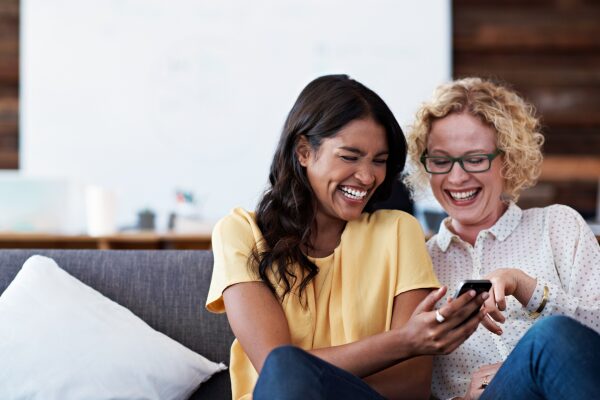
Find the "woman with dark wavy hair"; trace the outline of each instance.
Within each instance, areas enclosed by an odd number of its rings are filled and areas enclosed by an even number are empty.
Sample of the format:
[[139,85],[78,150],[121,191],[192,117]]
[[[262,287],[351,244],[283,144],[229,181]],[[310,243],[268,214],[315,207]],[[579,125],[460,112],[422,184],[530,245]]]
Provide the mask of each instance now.
[[344,75],[330,75],[315,79],[302,91],[287,118],[270,170],[269,185],[254,213],[238,208],[218,223],[213,232],[214,271],[206,307],[213,312],[226,312],[236,339],[232,346],[230,367],[233,397],[275,398],[412,398],[429,398],[432,358],[419,356],[449,353],[474,332],[483,317],[476,313],[488,294],[475,297],[474,290],[434,312],[433,307],[446,291],[435,278],[421,229],[415,219],[402,211],[384,210],[370,212],[373,202],[386,199],[405,162],[406,144],[400,126],[383,100],[364,85]]

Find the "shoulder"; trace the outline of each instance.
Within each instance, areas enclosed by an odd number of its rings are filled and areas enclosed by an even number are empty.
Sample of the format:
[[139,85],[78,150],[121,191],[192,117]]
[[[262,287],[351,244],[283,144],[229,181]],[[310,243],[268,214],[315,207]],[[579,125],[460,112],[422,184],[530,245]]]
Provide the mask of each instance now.
[[581,215],[574,209],[565,205],[560,205],[558,204],[546,207],[549,229],[557,234],[561,237],[579,237],[580,234],[590,229]]
[[582,233],[587,235],[586,231],[591,230],[581,215],[574,209],[565,205],[557,204],[545,207],[529,209],[524,211],[524,228],[532,230],[542,229],[548,235],[557,243],[563,242],[564,245],[571,245],[573,241],[577,241]]
[[578,212],[572,208],[568,206],[559,204],[556,204],[545,207],[547,214],[552,217],[562,218],[568,220],[584,221],[582,216]]
[[559,226],[564,224],[581,226],[585,222],[582,216],[575,210],[569,206],[558,204],[551,205],[541,208],[533,208],[525,210],[523,212],[524,219],[537,222],[541,222],[551,226]]
[[238,208],[233,209],[230,213],[218,221],[215,226],[215,230],[223,231],[240,230],[238,229],[244,230],[256,225],[255,217],[254,213],[246,210],[240,207],[236,207]]
[[232,242],[240,241],[245,242],[255,242],[262,238],[262,235],[256,222],[254,212],[248,211],[242,208],[234,208],[231,212],[216,223],[212,233],[212,237],[213,243]]

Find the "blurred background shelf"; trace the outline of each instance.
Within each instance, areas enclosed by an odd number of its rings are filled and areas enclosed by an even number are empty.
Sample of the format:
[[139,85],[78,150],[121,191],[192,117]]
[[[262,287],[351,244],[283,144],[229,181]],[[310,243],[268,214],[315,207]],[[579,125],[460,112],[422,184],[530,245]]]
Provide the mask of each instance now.
[[588,156],[565,156],[554,155],[545,157],[543,165],[541,179],[547,181],[581,181],[596,182],[600,180],[600,157]]
[[42,248],[65,249],[100,249],[104,250],[117,249],[175,249],[180,250],[211,249],[211,233],[183,234],[167,232],[163,233],[149,232],[121,233],[113,235],[95,237],[84,235],[52,234],[40,233],[22,233],[0,232],[0,248]]

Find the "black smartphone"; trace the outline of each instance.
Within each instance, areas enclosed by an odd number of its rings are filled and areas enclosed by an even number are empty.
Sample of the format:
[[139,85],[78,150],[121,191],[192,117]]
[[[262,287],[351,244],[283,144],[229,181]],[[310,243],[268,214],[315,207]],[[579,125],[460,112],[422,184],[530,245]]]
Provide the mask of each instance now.
[[465,280],[460,283],[458,288],[454,296],[454,300],[463,294],[463,293],[467,292],[472,289],[475,290],[477,295],[484,292],[488,292],[491,288],[492,284],[490,280]]
[[[458,288],[454,296],[454,300],[470,290],[476,290],[476,296],[483,292],[487,292],[491,289],[492,285],[491,280],[465,280],[460,283]],[[463,323],[469,320],[479,312],[479,309],[477,309],[463,321]]]

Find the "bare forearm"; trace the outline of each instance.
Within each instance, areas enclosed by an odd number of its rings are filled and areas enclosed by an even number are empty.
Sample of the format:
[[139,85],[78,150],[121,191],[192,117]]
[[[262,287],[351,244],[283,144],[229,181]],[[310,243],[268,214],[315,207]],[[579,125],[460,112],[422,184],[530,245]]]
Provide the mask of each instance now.
[[402,340],[395,337],[402,333],[392,331],[370,337],[347,345],[311,350],[311,353],[333,364],[362,378],[375,390],[383,396],[390,399],[428,399],[430,392],[432,361],[431,357],[418,357],[414,358],[409,349],[403,350]]
[[378,372],[414,356],[406,344],[407,340],[402,340],[400,332],[394,331],[389,331],[368,337],[359,341],[343,345],[310,350],[310,353],[359,377],[363,378]]
[[421,356],[404,361],[382,371],[367,377],[364,380],[381,395],[388,399],[422,399],[426,400],[430,398],[431,388],[432,362],[432,357],[426,356]]

